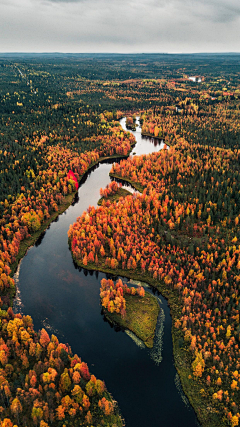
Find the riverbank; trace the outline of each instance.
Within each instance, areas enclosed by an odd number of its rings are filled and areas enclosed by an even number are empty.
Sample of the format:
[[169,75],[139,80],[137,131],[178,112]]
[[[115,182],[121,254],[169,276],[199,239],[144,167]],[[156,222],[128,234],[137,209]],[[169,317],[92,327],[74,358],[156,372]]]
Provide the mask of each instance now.
[[141,135],[144,137],[148,137],[161,142],[167,146],[168,147],[170,147],[174,145],[175,144],[172,144],[169,140],[166,144],[165,139],[164,137],[157,137],[154,135],[149,133],[143,132],[141,132]]
[[109,173],[110,177],[114,178],[114,179],[116,178],[118,180],[123,181],[130,184],[132,187],[141,193],[142,193],[144,188],[143,189],[143,185],[142,187],[141,184],[134,182],[129,179],[118,175],[113,173]]
[[42,223],[40,229],[38,230],[34,233],[28,238],[21,241],[19,251],[15,262],[11,264],[11,276],[13,276],[16,271],[19,264],[19,263],[26,253],[29,248],[34,245],[39,238],[56,218],[66,210],[72,203],[75,196],[76,192],[74,192],[64,197],[63,201],[58,207],[58,211],[56,212],[52,212],[50,216],[47,220]]
[[132,194],[132,193],[125,189],[121,188],[119,188],[117,192],[114,194],[108,196],[107,198],[105,197],[100,198],[98,202],[96,203],[100,206],[102,205],[103,201],[109,201],[111,203],[115,201],[120,201],[118,200],[122,197],[125,197]]
[[164,138],[162,137],[157,137],[153,134],[144,132],[141,132],[141,135],[145,137],[145,136],[148,137],[161,141],[165,142],[164,141]]

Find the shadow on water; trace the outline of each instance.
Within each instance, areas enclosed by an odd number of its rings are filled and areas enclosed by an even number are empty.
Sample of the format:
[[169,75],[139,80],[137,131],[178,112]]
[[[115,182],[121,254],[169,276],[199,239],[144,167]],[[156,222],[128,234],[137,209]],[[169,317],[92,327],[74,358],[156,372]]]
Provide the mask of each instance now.
[[72,206],[75,206],[79,201],[79,197],[78,192],[77,192],[74,197],[73,201],[72,202]]
[[101,313],[102,317],[104,322],[105,322],[113,329],[114,329],[115,332],[125,332],[123,328],[117,324],[114,323],[109,321],[109,320],[106,316],[102,308]]
[[36,241],[35,244],[36,247],[40,246],[43,240],[46,233],[46,230],[42,232]]
[[145,140],[150,141],[155,147],[162,146],[160,145],[164,144],[164,140],[161,138],[151,137],[143,135],[141,135],[142,139]]
[[[155,295],[159,302],[160,309],[153,349],[148,349],[131,333],[121,331],[109,324],[101,313],[100,297],[99,293],[101,278],[109,278],[116,280],[116,276],[77,267],[73,260],[69,249],[67,233],[70,225],[90,206],[96,206],[100,197],[99,190],[111,182],[109,174],[113,160],[109,160],[93,167],[83,178],[73,203],[39,238],[37,244],[31,248],[23,259],[14,277],[17,285],[17,296],[14,302],[14,311],[29,315],[33,318],[36,330],[44,328],[50,333],[57,335],[62,342],[69,343],[73,352],[78,354],[88,364],[90,371],[100,379],[104,379],[108,389],[118,402],[126,422],[126,427],[191,427],[198,426],[195,414],[182,392],[174,364],[171,331],[172,320],[167,302],[157,291],[145,284],[146,290]],[[137,141],[134,151],[139,154],[160,150],[155,145],[147,139],[143,139],[139,128],[133,133]],[[121,124],[125,127],[125,120],[121,120]]]
[[134,192],[138,192],[130,183],[120,178],[114,177],[110,177],[111,181],[115,181],[123,185],[125,187],[123,188],[128,188],[134,191]]

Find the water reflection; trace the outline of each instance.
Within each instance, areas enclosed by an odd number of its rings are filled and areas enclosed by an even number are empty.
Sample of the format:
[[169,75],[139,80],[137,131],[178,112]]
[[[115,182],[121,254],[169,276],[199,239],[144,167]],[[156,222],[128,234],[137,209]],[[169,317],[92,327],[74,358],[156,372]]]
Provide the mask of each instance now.
[[72,202],[72,206],[73,206],[79,202],[79,197],[78,192],[77,192],[74,197],[73,201]]
[[112,321],[110,321],[108,317],[107,318],[102,308],[101,312],[101,315],[103,319],[103,321],[109,325],[112,329],[114,329],[115,332],[124,332],[124,330],[121,326],[117,324]]
[[154,147],[158,147],[160,150],[161,148],[161,147],[165,145],[164,140],[159,138],[146,136],[144,135],[142,135],[142,139],[144,140],[151,141],[149,142],[153,143]]
[[46,233],[46,231],[43,231],[35,243],[35,246],[38,247],[42,242]]

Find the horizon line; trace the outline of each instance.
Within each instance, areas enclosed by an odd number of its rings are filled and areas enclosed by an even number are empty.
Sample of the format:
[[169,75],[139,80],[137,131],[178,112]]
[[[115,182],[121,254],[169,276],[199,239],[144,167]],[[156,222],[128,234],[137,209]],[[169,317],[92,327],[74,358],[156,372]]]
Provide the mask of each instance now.
[[190,52],[72,52],[50,51],[52,52],[44,51],[39,52],[27,51],[6,51],[4,52],[0,52],[0,55],[12,55],[10,54],[18,55],[23,54],[42,55],[40,54],[49,55],[54,54],[63,55],[67,54],[76,55],[128,55],[197,55],[195,54],[204,55],[222,55],[220,54],[229,55],[239,55],[240,53],[240,52],[223,51],[219,52],[211,51],[213,52],[206,52],[202,51],[196,52],[198,51]]

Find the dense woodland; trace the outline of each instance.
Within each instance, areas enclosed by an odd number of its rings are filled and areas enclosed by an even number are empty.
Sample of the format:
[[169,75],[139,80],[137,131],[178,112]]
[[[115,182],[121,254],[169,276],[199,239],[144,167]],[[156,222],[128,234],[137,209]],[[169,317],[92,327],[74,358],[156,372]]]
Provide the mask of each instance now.
[[[111,172],[116,178],[129,180],[142,194],[124,197],[117,202],[104,201],[98,209],[90,207],[68,231],[74,258],[85,267],[125,272],[133,277],[141,274],[173,301],[175,355],[181,354],[185,369],[178,366],[182,381],[186,370],[188,385],[198,398],[191,400],[203,425],[238,425],[240,416],[239,401],[240,364],[239,359],[240,331],[239,325],[240,237],[239,231],[240,207],[239,159],[240,70],[239,55],[185,55],[122,55],[14,56],[0,57],[0,160],[1,164],[0,195],[1,232],[0,263],[1,318],[0,353],[1,427],[24,426],[122,425],[118,409],[102,382],[89,373],[87,365],[77,356],[72,356],[71,349],[43,330],[34,332],[31,317],[13,313],[11,306],[15,291],[12,275],[14,266],[23,254],[23,245],[29,237],[37,234],[66,201],[73,196],[84,173],[101,158],[127,156],[134,141],[133,137],[121,129],[117,120],[125,114],[129,115],[128,124],[134,126],[136,113],[140,114],[143,134],[163,138],[170,147],[151,155],[130,158],[114,165]],[[101,288],[101,302],[110,311],[125,312],[124,293],[132,292],[123,285],[104,282]],[[103,198],[117,191],[117,184],[101,191]],[[188,76],[201,76],[202,83],[191,82]],[[198,411],[198,404],[205,406],[205,411]],[[138,294],[145,295],[141,287]]]

